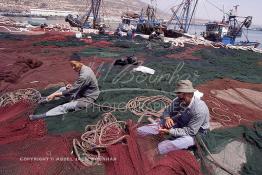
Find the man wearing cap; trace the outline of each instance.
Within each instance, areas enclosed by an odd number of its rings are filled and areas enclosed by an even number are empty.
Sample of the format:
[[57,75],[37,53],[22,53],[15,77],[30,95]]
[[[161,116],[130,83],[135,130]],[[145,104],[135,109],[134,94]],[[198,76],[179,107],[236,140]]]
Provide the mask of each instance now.
[[58,97],[65,97],[70,100],[69,102],[58,106],[54,108],[43,114],[37,115],[31,115],[29,116],[30,120],[33,120],[51,116],[55,116],[60,115],[67,113],[71,111],[81,110],[81,109],[89,107],[98,97],[100,92],[99,89],[97,80],[95,75],[91,68],[87,66],[80,62],[81,60],[79,55],[75,54],[73,54],[69,60],[71,66],[73,70],[77,72],[79,75],[78,79],[75,81],[73,85],[69,84],[65,87],[60,88],[60,89],[52,94],[45,98],[42,102],[47,102],[52,100]]
[[152,134],[156,135],[160,133],[168,134],[172,136],[172,140],[164,140],[158,144],[158,150],[160,154],[165,154],[171,151],[182,149],[186,149],[194,145],[195,145],[194,136],[199,133],[201,135],[205,134],[209,128],[209,110],[205,102],[200,99],[196,94],[196,89],[193,88],[191,81],[187,80],[180,80],[176,86],[175,92],[177,96],[171,104],[170,106],[165,109],[161,118],[160,121],[152,124],[140,127],[137,130],[139,135],[145,136],[146,135]]

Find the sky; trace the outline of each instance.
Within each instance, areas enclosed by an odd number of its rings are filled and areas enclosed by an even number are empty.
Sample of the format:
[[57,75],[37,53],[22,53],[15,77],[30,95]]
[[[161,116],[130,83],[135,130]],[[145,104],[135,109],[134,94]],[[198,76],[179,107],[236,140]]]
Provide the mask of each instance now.
[[[241,16],[253,16],[253,24],[256,25],[262,25],[262,0],[199,0],[197,10],[195,17],[198,18],[202,19],[215,20],[221,20],[223,16],[222,12],[212,5],[210,3],[214,4],[221,9],[224,7],[225,12],[227,12],[231,9],[232,9],[234,5],[239,5],[238,10],[238,15]],[[171,7],[178,4],[182,2],[182,0],[154,0],[152,1],[156,1],[157,5],[160,9],[165,11],[171,13],[170,8]],[[149,3],[153,0],[140,0],[147,3]]]

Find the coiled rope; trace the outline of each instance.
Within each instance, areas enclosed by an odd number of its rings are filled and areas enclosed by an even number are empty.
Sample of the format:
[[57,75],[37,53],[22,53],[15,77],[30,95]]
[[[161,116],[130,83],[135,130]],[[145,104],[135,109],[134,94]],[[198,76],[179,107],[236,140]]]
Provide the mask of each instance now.
[[35,89],[31,88],[26,88],[28,89],[20,89],[13,92],[8,92],[0,96],[0,107],[3,107],[14,104],[18,102],[23,100],[27,100],[33,103],[37,103],[41,98],[41,93]]
[[113,144],[120,142],[128,136],[124,131],[126,123],[127,122],[121,121],[117,121],[116,117],[111,113],[106,113],[102,115],[102,119],[98,121],[96,125],[88,125],[85,127],[85,131],[81,136],[81,142],[76,139],[73,140],[73,148],[76,155],[78,159],[83,165],[88,166],[96,165],[100,163],[103,158],[100,152],[104,150],[107,147]]

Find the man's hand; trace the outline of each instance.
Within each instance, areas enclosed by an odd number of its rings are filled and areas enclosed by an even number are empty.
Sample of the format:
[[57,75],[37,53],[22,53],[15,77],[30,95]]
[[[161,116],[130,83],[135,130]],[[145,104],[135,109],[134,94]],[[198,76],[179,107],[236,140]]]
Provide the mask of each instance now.
[[56,97],[58,97],[62,96],[62,93],[60,92],[56,93],[54,93],[48,96],[47,99],[48,101],[52,100]]
[[72,84],[67,84],[66,87],[66,89],[70,89],[72,86]]
[[159,129],[159,133],[162,134],[168,134],[169,133],[169,129],[163,128],[160,127]]
[[172,118],[168,117],[165,119],[165,127],[169,129],[173,127],[175,123],[174,122]]
[[55,94],[52,94],[48,96],[47,99],[49,101],[53,100],[55,98]]

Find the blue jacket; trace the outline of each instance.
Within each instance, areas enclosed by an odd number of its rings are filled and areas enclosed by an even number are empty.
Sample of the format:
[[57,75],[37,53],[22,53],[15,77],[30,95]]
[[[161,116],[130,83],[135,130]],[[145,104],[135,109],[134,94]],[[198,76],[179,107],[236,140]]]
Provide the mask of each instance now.
[[195,135],[200,131],[198,130],[204,130],[209,129],[209,110],[205,102],[198,98],[194,97],[193,97],[190,104],[186,106],[181,102],[179,98],[176,98],[169,107],[167,107],[163,113],[162,119],[163,118],[164,119],[167,117],[171,117],[175,122],[175,126],[169,131],[172,135],[176,137],[188,135],[194,136]]

